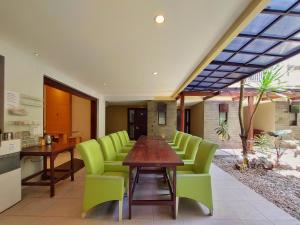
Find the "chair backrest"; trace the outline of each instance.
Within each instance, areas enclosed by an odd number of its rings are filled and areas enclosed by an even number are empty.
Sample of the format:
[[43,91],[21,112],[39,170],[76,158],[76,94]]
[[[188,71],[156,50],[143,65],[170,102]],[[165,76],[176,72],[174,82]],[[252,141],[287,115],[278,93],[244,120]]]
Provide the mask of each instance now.
[[130,140],[128,133],[125,129],[124,131],[122,131],[126,141],[127,142],[131,141]]
[[179,131],[176,130],[173,134],[171,138],[171,142],[175,143],[176,138],[179,132]]
[[100,147],[99,143],[96,140],[92,139],[93,140],[86,141],[81,143],[76,146],[76,148],[79,152],[84,163],[86,169],[86,173],[89,174],[102,174],[104,171],[104,161],[102,153]]
[[186,151],[187,145],[191,137],[191,135],[189,134],[184,133],[180,143],[179,145],[179,149],[184,152]]
[[202,138],[196,136],[192,136],[189,141],[187,145],[186,151],[185,154],[184,159],[193,160],[195,160],[195,157],[200,144],[202,140]]
[[184,134],[183,132],[178,132],[178,133],[175,140],[175,145],[178,146],[179,146],[180,143]]
[[117,153],[121,152],[122,146],[121,141],[117,133],[113,133],[108,136],[111,138],[114,148]]
[[109,136],[106,136],[102,137],[97,139],[97,140],[100,145],[100,147],[103,153],[105,161],[112,161],[116,160],[116,150],[115,152],[114,147],[110,137]]
[[211,143],[207,141],[203,140],[200,144],[195,158],[194,165],[194,171],[197,173],[209,173],[210,168],[212,160],[216,151],[219,146],[217,144]]
[[121,141],[122,146],[125,146],[127,142],[126,143],[126,139],[124,133],[122,131],[118,131],[120,132],[117,132],[117,134],[119,137]]

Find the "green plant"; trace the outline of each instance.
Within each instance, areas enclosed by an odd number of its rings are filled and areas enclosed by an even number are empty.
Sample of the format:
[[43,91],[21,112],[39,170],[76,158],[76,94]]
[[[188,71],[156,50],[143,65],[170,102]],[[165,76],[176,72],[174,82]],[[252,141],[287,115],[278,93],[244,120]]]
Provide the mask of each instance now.
[[248,127],[245,128],[243,121],[243,115],[242,117],[243,109],[244,92],[245,86],[245,80],[241,80],[240,85],[239,108],[239,119],[241,134],[240,132],[240,136],[242,143],[243,164],[248,164],[249,160],[248,159],[248,154],[249,150],[248,139],[249,132],[252,125],[254,116],[256,112],[263,97],[268,98],[268,93],[279,93],[284,91],[285,82],[282,82],[281,79],[284,75],[281,71],[282,67],[277,65],[263,71],[260,81],[256,82],[252,84],[246,84],[249,86],[257,90],[257,98],[253,112],[250,116],[250,121],[249,119]]
[[264,134],[260,134],[256,136],[255,135],[254,142],[254,146],[258,147],[258,149],[260,149],[262,153],[267,153],[268,150],[272,147],[271,145],[271,141],[268,135]]
[[216,133],[220,138],[222,141],[229,140],[230,138],[229,132],[228,129],[228,125],[226,121],[222,121],[220,125],[218,126],[220,127],[215,128]]

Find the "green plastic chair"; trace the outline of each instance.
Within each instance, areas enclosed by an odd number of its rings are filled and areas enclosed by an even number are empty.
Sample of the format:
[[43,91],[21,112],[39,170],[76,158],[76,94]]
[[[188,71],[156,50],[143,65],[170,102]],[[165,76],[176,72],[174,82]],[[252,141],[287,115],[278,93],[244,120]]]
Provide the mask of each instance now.
[[125,153],[118,153],[116,152],[111,139],[109,136],[105,136],[103,137],[97,139],[97,140],[100,145],[100,147],[103,153],[104,159],[106,161],[123,161],[127,154]]
[[123,134],[125,137],[126,142],[129,144],[133,144],[133,145],[137,142],[133,140],[130,140],[128,133],[125,129],[124,131],[120,131],[124,133]]
[[85,182],[82,211],[82,218],[86,217],[86,213],[92,208],[99,204],[109,201],[118,200],[119,202],[119,221],[123,220],[122,219],[122,212],[124,192],[127,188],[128,182],[128,173],[124,172],[111,171],[105,166],[103,156],[101,152],[100,147],[96,140],[91,140],[81,143],[76,146],[84,162],[86,173]]
[[120,132],[117,132],[118,137],[119,136],[121,143],[123,147],[133,147],[134,144],[132,143],[127,142],[125,135],[123,131],[118,131]]
[[178,148],[184,134],[183,132],[178,131],[178,135],[177,133],[174,144],[171,144],[171,148],[172,147]]
[[186,150],[185,152],[176,152],[176,153],[184,162],[188,162],[189,161],[194,162],[197,151],[199,148],[199,144],[201,143],[202,139],[202,138],[195,136],[191,136],[189,140],[187,145]]
[[[177,204],[176,209],[176,213],[178,212],[178,208],[179,198],[181,197],[193,199],[205,205],[209,210],[211,215],[213,215],[213,201],[212,197],[211,176],[209,173],[211,165],[212,160],[214,156],[215,152],[219,146],[216,144],[211,143],[206,141],[202,141],[199,146],[195,159],[194,164],[185,164],[187,165],[177,167],[177,179],[176,200]],[[170,172],[170,176],[172,179],[172,172]]]
[[112,133],[114,134],[110,134],[109,136],[111,139],[114,146],[115,151],[118,153],[128,153],[131,149],[131,147],[123,147],[121,143],[121,141],[117,133]]
[[172,149],[183,154],[186,152],[186,149],[189,141],[191,137],[191,135],[189,134],[184,133],[182,138],[181,139],[181,140],[178,147],[172,147]]
[[176,138],[179,132],[179,131],[176,130],[173,134],[170,142],[168,142],[169,144],[174,146],[175,144]]

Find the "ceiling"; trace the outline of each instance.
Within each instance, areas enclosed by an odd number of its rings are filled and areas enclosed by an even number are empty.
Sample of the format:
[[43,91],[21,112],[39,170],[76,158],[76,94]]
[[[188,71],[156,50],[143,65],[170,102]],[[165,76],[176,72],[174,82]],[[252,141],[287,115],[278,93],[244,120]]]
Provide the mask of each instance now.
[[[247,0],[228,0],[224,1],[216,0],[162,0],[112,0],[108,1],[92,0],[28,0],[24,1],[14,0],[2,0],[0,4],[0,36],[32,54],[37,50],[41,59],[70,75],[84,84],[96,89],[101,93],[107,96],[134,96],[141,98],[148,99],[154,96],[170,96],[179,85],[184,81],[251,1]],[[165,24],[156,24],[153,17],[162,13],[165,17]],[[157,76],[153,76],[153,72],[158,72]]]

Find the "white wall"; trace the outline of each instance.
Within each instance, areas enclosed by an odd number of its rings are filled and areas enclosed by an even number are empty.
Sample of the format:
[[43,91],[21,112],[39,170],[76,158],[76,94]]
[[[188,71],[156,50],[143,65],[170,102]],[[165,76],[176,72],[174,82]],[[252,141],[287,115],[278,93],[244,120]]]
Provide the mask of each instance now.
[[[103,96],[96,91],[84,85],[67,75],[42,61],[42,56],[37,57],[33,55],[33,52],[19,49],[16,48],[10,43],[0,40],[0,55],[5,56],[5,91],[14,91],[43,99],[43,76],[46,75],[57,80],[99,99],[98,112],[98,136],[103,136],[105,133],[105,102]],[[43,120],[43,107],[32,110],[30,119],[41,121]],[[8,127],[7,121],[12,120],[6,112],[4,119],[5,125],[5,131]],[[32,167],[28,167],[28,173],[33,172],[30,170],[36,170]],[[42,135],[42,128],[40,131],[40,135]]]

